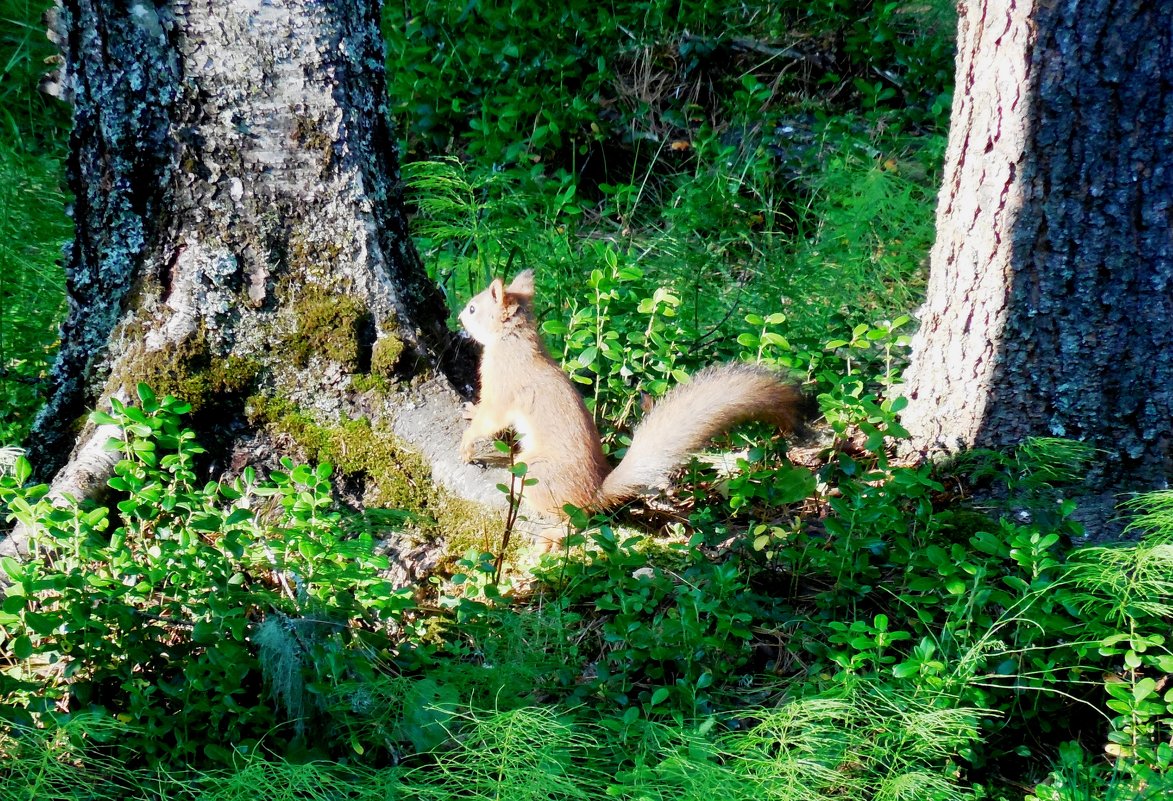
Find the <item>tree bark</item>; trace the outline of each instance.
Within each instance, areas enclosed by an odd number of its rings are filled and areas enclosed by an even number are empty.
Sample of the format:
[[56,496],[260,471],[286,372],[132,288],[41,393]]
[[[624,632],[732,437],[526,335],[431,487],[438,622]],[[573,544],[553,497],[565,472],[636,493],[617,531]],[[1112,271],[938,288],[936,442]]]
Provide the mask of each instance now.
[[259,445],[258,430],[292,408],[325,424],[364,416],[375,430],[407,439],[432,467],[433,476],[465,498],[496,503],[495,477],[459,463],[460,400],[451,387],[470,392],[475,366],[468,349],[446,329],[446,308],[437,288],[429,281],[407,232],[395,147],[386,110],[383,43],[376,0],[188,0],[176,4],[148,0],[62,0],[54,25],[65,59],[59,87],[76,111],[67,176],[75,198],[76,238],[67,254],[68,315],[53,376],[55,391],[36,424],[28,450],[41,475],[55,475],[54,494],[88,495],[105,482],[109,467],[78,471],[78,462],[108,435],[83,422],[85,414],[118,392],[132,396],[139,380],[192,402],[197,432],[216,455],[209,472],[233,469],[292,443],[274,431]]
[[1094,491],[1164,488],[1173,466],[1170,448],[1173,413],[1173,104],[1173,15],[1167,7],[1142,0],[1096,0],[1079,4],[974,0],[960,4],[956,90],[927,296],[906,379],[907,408],[903,420],[920,452],[977,447],[1006,448],[1032,435],[1081,439],[1104,450],[1088,482]]

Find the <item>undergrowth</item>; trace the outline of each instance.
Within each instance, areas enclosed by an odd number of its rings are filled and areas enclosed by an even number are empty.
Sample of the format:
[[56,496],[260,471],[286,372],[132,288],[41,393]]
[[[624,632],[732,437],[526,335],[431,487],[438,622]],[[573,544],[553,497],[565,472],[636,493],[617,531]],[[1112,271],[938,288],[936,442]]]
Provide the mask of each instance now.
[[972,798],[943,767],[958,744],[972,738],[978,712],[960,709],[948,715],[876,695],[873,689],[858,687],[847,697],[811,697],[761,711],[756,723],[742,731],[722,730],[711,721],[698,726],[655,725],[646,729],[638,739],[621,737],[578,714],[531,707],[504,712],[466,709],[460,716],[462,736],[425,766],[376,769],[325,762],[296,763],[251,756],[230,767],[196,773],[136,771],[94,749],[76,745],[117,736],[120,726],[92,718],[78,718],[52,735],[30,730],[0,742],[14,767],[8,773],[45,801],[79,798],[79,788],[89,799],[333,799],[337,798],[496,799],[701,799],[714,797],[791,801],[841,798],[845,792],[859,798],[952,800]]
[[[409,796],[689,798],[703,790],[751,798],[764,784],[776,798],[1002,798],[1008,765],[1035,752],[1090,736],[1106,744],[1114,769],[1098,768],[1078,745],[1062,745],[1063,765],[1080,767],[1080,784],[1118,797],[1168,788],[1172,715],[1161,678],[1173,667],[1162,625],[1172,607],[1169,507],[1165,493],[1145,497],[1134,525],[1151,532],[1137,543],[1065,552],[1064,541],[1079,530],[1071,523],[1061,484],[1090,456],[1064,441],[1032,441],[1012,455],[991,454],[966,466],[1006,485],[1006,507],[937,507],[944,486],[928,469],[888,465],[884,439],[895,434],[894,413],[856,390],[849,377],[826,389],[824,408],[839,404],[853,431],[867,423],[877,434],[853,456],[841,450],[791,502],[809,503],[812,491],[825,507],[821,526],[814,529],[785,514],[786,502],[770,492],[805,469],[750,453],[722,503],[699,503],[691,515],[688,541],[658,544],[609,521],[597,522],[534,571],[541,591],[527,600],[503,595],[493,555],[470,553],[426,603],[380,579],[370,528],[335,507],[327,468],[288,464],[264,480],[248,471],[233,483],[197,484],[191,465],[199,450],[174,398],[159,399],[140,386],[140,406],[115,405],[95,421],[119,427],[112,445],[123,454],[111,484],[114,506],[49,506],[45,487],[27,485],[30,468],[22,456],[0,485],[10,516],[32,529],[39,560],[0,562],[9,582],[2,607],[0,699],[9,726],[7,781],[49,787],[66,773],[79,782],[94,760],[112,759],[121,769],[90,776],[99,792],[106,782],[131,782],[122,792],[142,792],[152,772],[201,769],[174,792],[231,786],[243,769],[250,781],[330,783],[341,775],[385,789],[389,781]],[[1073,778],[1061,772],[1038,786],[1039,798],[1060,799]],[[68,749],[82,749],[80,776],[64,768]],[[700,487],[716,479],[699,468],[691,479]]]
[[558,320],[571,315],[583,277],[614,264],[639,270],[647,285],[668,287],[686,302],[693,327],[708,340],[724,337],[744,314],[786,311],[790,333],[814,344],[831,325],[895,317],[916,305],[921,291],[950,96],[952,10],[934,2],[910,11],[897,4],[783,3],[729,7],[705,3],[669,10],[655,1],[603,8],[574,4],[529,14],[510,4],[389,4],[384,11],[389,45],[389,92],[399,112],[409,200],[418,209],[417,230],[430,273],[446,288],[454,316],[463,298],[499,274],[533,267],[539,275],[544,302]]

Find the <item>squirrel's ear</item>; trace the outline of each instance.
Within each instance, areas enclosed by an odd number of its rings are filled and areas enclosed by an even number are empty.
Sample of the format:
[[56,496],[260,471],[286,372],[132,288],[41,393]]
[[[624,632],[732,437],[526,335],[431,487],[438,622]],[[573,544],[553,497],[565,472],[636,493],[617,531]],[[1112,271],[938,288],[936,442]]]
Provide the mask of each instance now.
[[527,269],[517,274],[508,287],[507,291],[511,294],[518,295],[528,299],[532,299],[535,291],[534,282],[534,274],[532,269]]
[[499,306],[503,304],[505,290],[503,282],[500,278],[494,278],[488,288],[488,293],[493,303]]

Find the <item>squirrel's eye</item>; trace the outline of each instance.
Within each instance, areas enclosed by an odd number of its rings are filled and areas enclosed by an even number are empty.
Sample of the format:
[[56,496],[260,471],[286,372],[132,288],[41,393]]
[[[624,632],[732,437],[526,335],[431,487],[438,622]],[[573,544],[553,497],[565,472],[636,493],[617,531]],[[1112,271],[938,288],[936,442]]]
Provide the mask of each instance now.
[[476,310],[476,308],[474,304],[470,304],[468,307],[468,313],[471,314],[475,314]]

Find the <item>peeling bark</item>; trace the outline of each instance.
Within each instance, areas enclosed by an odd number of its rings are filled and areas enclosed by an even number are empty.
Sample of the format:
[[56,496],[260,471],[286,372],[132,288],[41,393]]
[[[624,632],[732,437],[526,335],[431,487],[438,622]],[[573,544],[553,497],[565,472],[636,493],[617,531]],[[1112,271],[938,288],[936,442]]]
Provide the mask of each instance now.
[[1096,0],[1078,5],[1026,2],[1008,4],[971,0],[960,5],[956,91],[927,297],[906,382],[910,402],[903,419],[921,453],[978,446],[1004,448],[1033,435],[1082,439],[1104,450],[1088,486],[1098,492],[1166,487],[1173,465],[1173,119],[1173,16],[1166,7],[1141,0]]
[[[395,149],[385,102],[384,52],[375,0],[185,0],[61,0],[54,37],[65,51],[59,91],[76,109],[67,176],[75,198],[76,239],[67,253],[68,312],[51,397],[29,441],[30,456],[43,476],[55,475],[54,493],[79,490],[70,478],[100,432],[80,420],[114,393],[130,392],[139,379],[207,393],[195,401],[197,430],[223,453],[247,433],[246,396],[280,397],[326,422],[364,416],[424,449],[450,487],[464,496],[495,503],[498,477],[455,462],[459,437],[459,391],[469,393],[476,367],[466,347],[448,332],[443,298],[427,277],[408,235]],[[358,392],[353,379],[374,376],[408,391]]]

